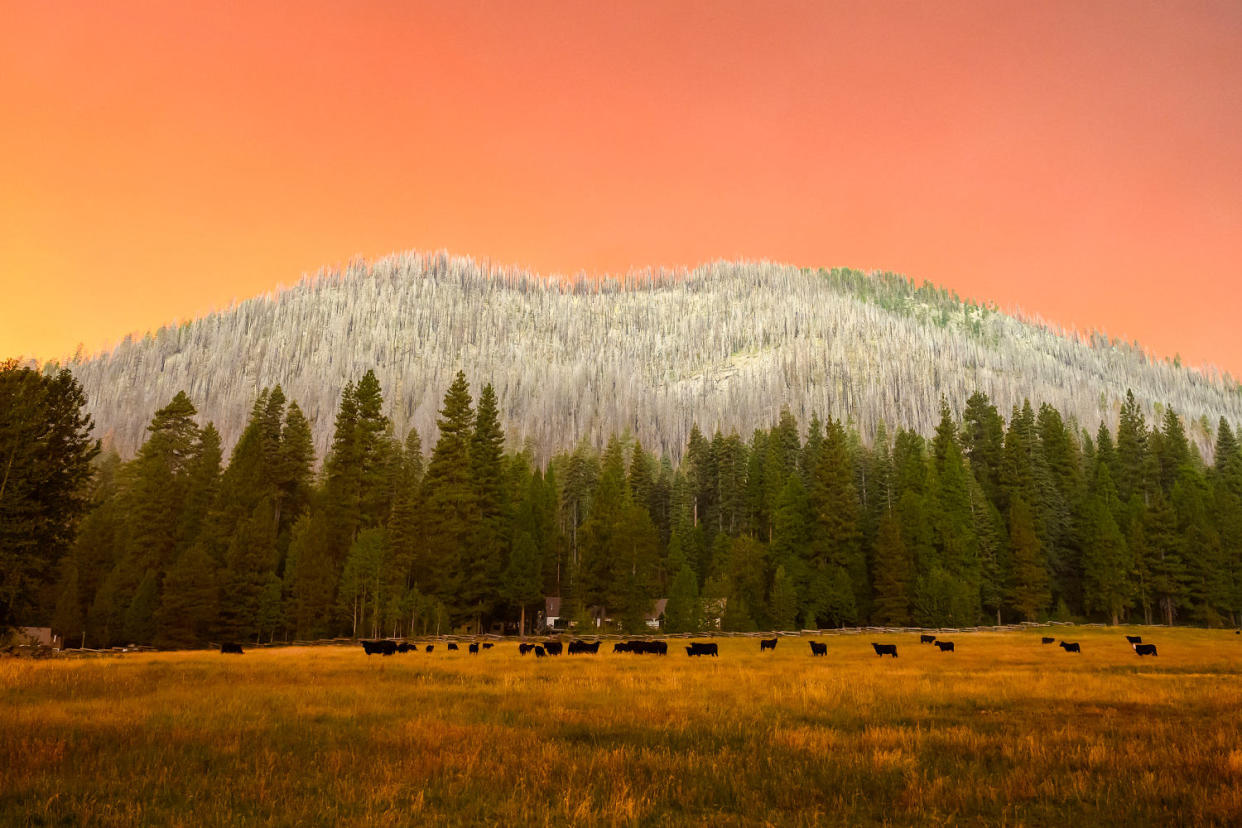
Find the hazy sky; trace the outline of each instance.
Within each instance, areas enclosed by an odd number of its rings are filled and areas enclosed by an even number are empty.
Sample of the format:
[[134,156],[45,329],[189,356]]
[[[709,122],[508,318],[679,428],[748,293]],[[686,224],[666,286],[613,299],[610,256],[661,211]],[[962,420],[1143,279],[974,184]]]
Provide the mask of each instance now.
[[799,264],[895,270],[1061,323],[1137,339],[1155,352],[1242,373],[1242,2],[1175,2],[774,2],[356,3],[73,3],[0,1],[0,356],[69,354],[80,341],[93,351],[132,332],[195,316],[351,258],[414,248],[441,249],[549,272],[620,271],[643,265],[691,265],[718,258],[764,258]]

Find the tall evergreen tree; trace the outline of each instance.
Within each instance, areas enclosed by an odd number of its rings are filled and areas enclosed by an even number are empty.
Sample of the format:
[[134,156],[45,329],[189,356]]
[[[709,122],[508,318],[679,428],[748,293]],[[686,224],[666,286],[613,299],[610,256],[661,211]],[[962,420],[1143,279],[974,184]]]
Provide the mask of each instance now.
[[1012,605],[1026,620],[1035,621],[1047,607],[1051,600],[1048,568],[1042,545],[1036,532],[1033,512],[1020,495],[1011,496],[1010,517],[1010,543],[1013,559],[1011,594]]
[[839,421],[829,420],[809,497],[813,527],[809,550],[811,567],[820,577],[820,595],[825,601],[819,612],[837,624],[854,622],[867,614],[870,591],[861,544],[859,521],[860,507],[853,480],[853,466],[844,429]]
[[499,577],[507,552],[509,536],[509,504],[506,496],[503,458],[504,436],[499,422],[496,395],[489,383],[481,391],[475,417],[475,425],[469,448],[470,473],[475,505],[475,522],[472,528],[469,554],[462,559],[461,601],[474,614],[477,625],[491,611],[499,586]]
[[51,607],[39,607],[40,595],[57,580],[61,558],[70,548],[79,522],[89,506],[91,461],[99,452],[99,443],[91,438],[92,419],[85,411],[86,399],[81,387],[67,369],[49,377],[19,366],[15,361],[0,362],[0,629],[20,623],[32,623]]
[[428,572],[428,583],[419,587],[459,614],[471,612],[471,608],[462,604],[460,591],[463,580],[463,567],[469,556],[474,528],[480,516],[471,474],[471,443],[475,428],[475,418],[467,380],[460,370],[446,394],[438,423],[440,433],[428,467],[423,489],[426,558],[420,568]]

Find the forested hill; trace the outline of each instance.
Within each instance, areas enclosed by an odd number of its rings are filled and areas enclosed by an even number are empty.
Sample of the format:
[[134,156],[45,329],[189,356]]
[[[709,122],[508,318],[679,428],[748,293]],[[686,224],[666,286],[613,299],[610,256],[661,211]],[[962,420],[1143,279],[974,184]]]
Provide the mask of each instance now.
[[776,419],[785,406],[804,424],[813,413],[854,423],[868,442],[879,421],[929,434],[938,420],[941,395],[959,412],[973,391],[982,391],[1005,413],[1026,399],[1047,401],[1092,433],[1101,421],[1114,426],[1127,388],[1151,418],[1168,404],[1184,416],[1190,440],[1209,451],[1217,420],[1242,421],[1242,395],[1234,381],[1148,358],[1137,348],[1095,336],[1089,342],[888,274],[806,270],[765,263],[717,263],[686,273],[651,273],[615,281],[548,279],[521,271],[490,269],[469,259],[410,253],[305,280],[291,289],[122,343],[109,353],[69,365],[84,387],[101,438],[129,457],[144,439],[149,414],[183,390],[221,433],[226,450],[238,439],[258,390],[278,384],[305,409],[319,455],[327,451],[337,401],[345,384],[372,367],[387,392],[387,414],[398,435],[412,427],[434,441],[440,395],[459,369],[495,387],[509,445],[529,445],[540,459],[585,440],[597,446],[627,429],[648,446],[676,458],[685,445],[692,425],[746,435]]

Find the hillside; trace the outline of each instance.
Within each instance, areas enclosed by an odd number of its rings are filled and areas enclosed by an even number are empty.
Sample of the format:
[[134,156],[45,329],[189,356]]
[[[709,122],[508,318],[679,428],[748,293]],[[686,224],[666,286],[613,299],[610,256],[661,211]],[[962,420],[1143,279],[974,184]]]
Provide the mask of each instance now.
[[510,444],[528,442],[539,456],[628,429],[650,448],[675,456],[681,451],[692,424],[744,434],[772,422],[785,405],[804,423],[813,412],[854,421],[866,438],[880,420],[929,432],[937,420],[941,394],[958,411],[971,392],[982,389],[1005,412],[1025,398],[1052,403],[1092,432],[1102,419],[1112,424],[1128,387],[1151,416],[1163,404],[1184,415],[1191,438],[1206,449],[1219,417],[1242,422],[1242,393],[1234,381],[1148,358],[1140,349],[1095,335],[1088,341],[885,274],[807,270],[766,263],[715,263],[687,273],[649,273],[619,281],[556,280],[512,269],[490,269],[469,259],[412,253],[309,278],[290,289],[124,342],[110,352],[69,365],[85,387],[100,436],[128,457],[139,446],[151,413],[183,389],[230,447],[240,433],[258,389],[277,384],[301,404],[314,429],[317,451],[326,451],[341,388],[374,367],[398,434],[416,427],[426,440],[434,438],[438,405],[455,372],[462,368],[473,381],[494,383]]

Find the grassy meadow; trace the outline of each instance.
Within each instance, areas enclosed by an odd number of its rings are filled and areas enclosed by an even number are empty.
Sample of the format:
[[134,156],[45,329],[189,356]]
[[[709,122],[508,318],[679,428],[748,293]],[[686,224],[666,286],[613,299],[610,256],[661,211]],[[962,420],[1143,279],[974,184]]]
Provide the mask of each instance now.
[[[687,658],[679,641],[668,657],[611,654],[608,641],[597,656],[521,657],[512,641],[473,657],[463,650],[367,658],[360,647],[273,648],[227,657],[214,652],[136,653],[94,659],[0,660],[0,825],[130,825],[711,824],[964,824],[1051,825],[1242,824],[1242,637],[1227,631],[1142,629],[1141,635],[1159,645],[1160,657],[1139,659],[1121,637],[1125,629],[1060,629],[952,635],[959,652],[945,655],[909,634],[826,636],[828,656],[813,659],[805,639],[782,638],[775,653],[760,653],[756,638],[722,638],[720,658]],[[1081,656],[1038,643],[1042,633],[1082,642]],[[868,643],[898,643],[900,658],[876,658]]]

